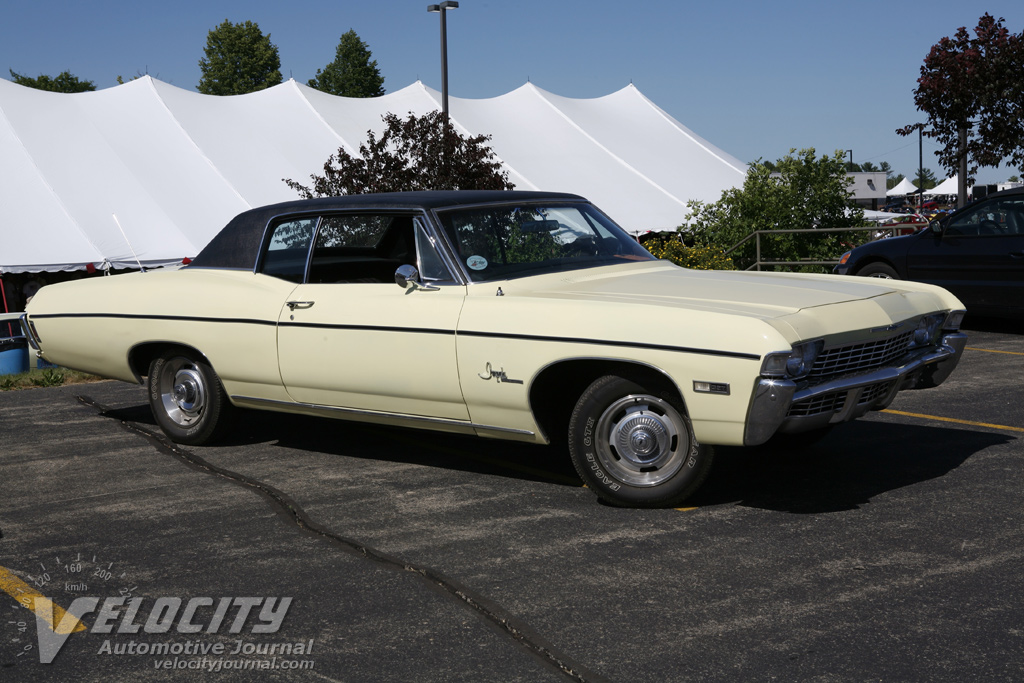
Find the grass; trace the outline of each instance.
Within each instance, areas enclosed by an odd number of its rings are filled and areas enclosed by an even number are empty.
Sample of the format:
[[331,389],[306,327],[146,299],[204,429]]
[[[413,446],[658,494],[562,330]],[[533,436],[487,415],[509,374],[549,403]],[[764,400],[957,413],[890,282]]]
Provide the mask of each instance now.
[[34,368],[24,373],[5,375],[0,375],[0,391],[6,391],[26,389],[41,387],[52,387],[101,381],[105,378],[78,371],[57,367],[56,368],[36,369]]

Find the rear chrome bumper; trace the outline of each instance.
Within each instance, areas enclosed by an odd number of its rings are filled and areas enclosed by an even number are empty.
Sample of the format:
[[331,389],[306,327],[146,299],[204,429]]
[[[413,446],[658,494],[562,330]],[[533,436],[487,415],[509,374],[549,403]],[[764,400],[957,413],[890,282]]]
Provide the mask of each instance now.
[[922,389],[938,386],[948,377],[958,363],[967,341],[966,334],[958,332],[944,335],[939,345],[909,358],[901,365],[876,369],[862,374],[847,376],[800,389],[790,380],[761,378],[755,387],[745,425],[744,444],[750,446],[764,443],[777,432],[788,433],[804,432],[855,419],[872,410],[881,410],[888,406],[899,391],[907,389]]

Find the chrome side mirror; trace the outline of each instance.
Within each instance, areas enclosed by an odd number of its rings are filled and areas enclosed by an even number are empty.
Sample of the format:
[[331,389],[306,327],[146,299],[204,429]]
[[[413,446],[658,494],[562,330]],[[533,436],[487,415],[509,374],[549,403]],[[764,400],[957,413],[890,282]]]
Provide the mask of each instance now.
[[432,285],[424,284],[420,279],[419,273],[415,266],[406,264],[398,267],[395,273],[395,281],[398,286],[406,290],[421,289],[430,291],[440,289]]
[[941,219],[932,220],[929,224],[929,228],[933,234],[941,234],[943,231],[943,224]]
[[401,265],[395,272],[395,281],[402,289],[408,289],[414,286],[419,277],[419,273],[415,267],[411,265]]

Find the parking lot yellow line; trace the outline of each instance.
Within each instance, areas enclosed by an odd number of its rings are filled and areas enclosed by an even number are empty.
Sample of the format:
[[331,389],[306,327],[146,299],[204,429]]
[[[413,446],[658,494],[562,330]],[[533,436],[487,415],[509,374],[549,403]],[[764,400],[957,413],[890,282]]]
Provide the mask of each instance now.
[[70,633],[86,630],[86,626],[79,620],[74,618],[67,623],[62,623],[67,612],[34,589],[5,567],[0,566],[0,589],[15,599],[20,605],[33,612],[45,622],[47,617],[52,616],[52,623],[48,622],[52,631],[58,633]]
[[979,348],[980,347],[965,347],[965,350],[978,351],[1003,354],[1012,355],[1024,356],[1024,352],[1016,352],[999,350]]
[[898,415],[961,424],[990,428],[1000,430],[1004,430],[1024,433],[1024,428],[973,421],[937,416],[907,412],[889,409],[886,409],[881,412]]

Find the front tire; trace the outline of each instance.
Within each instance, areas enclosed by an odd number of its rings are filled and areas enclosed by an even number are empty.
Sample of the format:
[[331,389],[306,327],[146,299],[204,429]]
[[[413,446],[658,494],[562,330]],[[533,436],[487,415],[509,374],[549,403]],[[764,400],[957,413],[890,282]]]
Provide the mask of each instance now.
[[572,413],[569,426],[569,451],[575,468],[582,479],[602,499],[614,505],[634,507],[671,507],[679,504],[699,487],[709,472],[713,456],[713,448],[696,442],[691,424],[678,397],[668,391],[656,393],[642,384],[627,378],[610,375],[595,380],[581,396]]
[[868,264],[855,274],[863,277],[871,277],[885,279],[892,279],[897,280],[901,279],[898,273],[893,268],[886,264],[877,262]]
[[232,407],[218,377],[209,364],[191,352],[175,351],[160,356],[150,364],[148,380],[149,400],[155,419],[162,431],[174,442],[189,445],[199,445],[209,442],[222,433],[228,425]]

